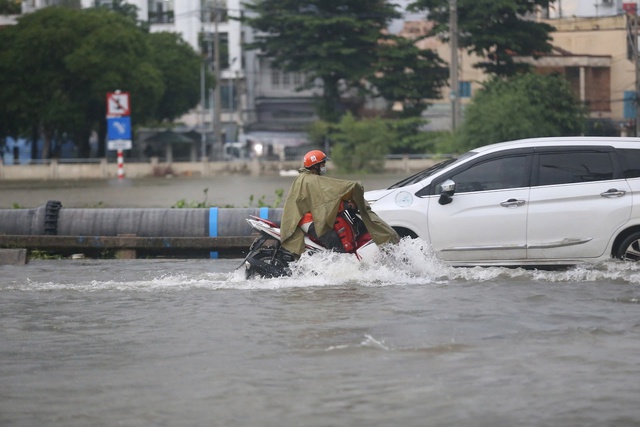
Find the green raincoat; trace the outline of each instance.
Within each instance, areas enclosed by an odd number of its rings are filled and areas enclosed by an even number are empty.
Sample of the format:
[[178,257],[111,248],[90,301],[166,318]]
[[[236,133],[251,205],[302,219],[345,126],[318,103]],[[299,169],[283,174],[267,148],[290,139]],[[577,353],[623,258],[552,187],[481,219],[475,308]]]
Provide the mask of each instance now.
[[364,198],[364,188],[359,182],[342,180],[316,175],[302,167],[292,185],[284,205],[281,226],[281,236],[283,248],[299,256],[304,250],[304,233],[298,226],[299,221],[308,211],[312,214],[317,235],[321,236],[332,228],[339,210],[341,200],[351,200],[357,205],[361,218],[376,244],[397,243],[400,239],[397,233],[374,213]]

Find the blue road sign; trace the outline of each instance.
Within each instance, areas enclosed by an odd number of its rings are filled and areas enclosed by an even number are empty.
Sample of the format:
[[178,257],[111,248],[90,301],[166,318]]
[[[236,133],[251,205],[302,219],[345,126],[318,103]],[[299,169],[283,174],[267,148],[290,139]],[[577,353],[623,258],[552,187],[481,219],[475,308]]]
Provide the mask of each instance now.
[[119,117],[107,118],[107,126],[108,130],[107,135],[107,140],[132,140],[131,124],[131,120],[130,116]]

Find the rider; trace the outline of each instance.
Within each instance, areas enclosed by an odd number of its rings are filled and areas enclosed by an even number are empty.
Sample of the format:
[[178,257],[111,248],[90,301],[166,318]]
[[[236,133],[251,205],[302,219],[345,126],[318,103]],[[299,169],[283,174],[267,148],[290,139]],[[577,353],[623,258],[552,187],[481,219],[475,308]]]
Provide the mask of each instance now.
[[374,213],[364,199],[364,190],[360,182],[335,179],[324,176],[326,172],[326,161],[330,159],[321,150],[313,150],[304,155],[303,165],[292,185],[284,205],[281,226],[282,247],[299,256],[304,250],[304,230],[313,237],[317,237],[324,246],[338,252],[346,252],[340,238],[333,228],[338,212],[344,209],[344,202],[354,202],[367,229],[375,242],[379,245],[387,243],[396,243],[400,240],[398,234]]
[[[345,249],[337,232],[332,228],[327,231],[323,234],[319,236],[317,232],[312,213],[308,211],[303,216],[298,223],[298,227],[302,229],[307,234],[313,238],[320,241],[324,247],[337,252],[344,253]],[[319,176],[325,175],[327,170],[326,165],[327,160],[331,160],[321,150],[313,150],[304,155],[303,162],[305,171],[300,170],[299,173],[308,173]],[[291,203],[287,204],[294,196],[294,192],[290,191],[284,206],[285,211],[291,208]],[[299,175],[297,179],[301,179],[302,175]],[[299,197],[299,194],[294,197]]]

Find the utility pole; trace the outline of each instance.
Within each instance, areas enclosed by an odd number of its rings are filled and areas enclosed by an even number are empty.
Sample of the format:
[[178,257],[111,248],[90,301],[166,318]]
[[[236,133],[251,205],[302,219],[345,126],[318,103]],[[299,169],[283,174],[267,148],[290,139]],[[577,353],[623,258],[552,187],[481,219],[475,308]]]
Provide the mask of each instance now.
[[[206,58],[204,54],[205,46],[203,37],[201,47],[202,53],[201,74],[200,79],[201,99],[200,104],[201,108],[199,120],[200,120],[201,148],[201,160],[204,161],[206,157],[206,136],[204,127],[205,115],[205,104],[206,100],[205,87],[205,76]],[[201,12],[200,20],[201,26],[201,33],[204,37],[204,17]]]
[[451,50],[450,71],[450,82],[451,86],[450,90],[451,110],[451,129],[454,133],[458,125],[459,113],[459,92],[458,69],[458,40],[457,17],[457,0],[450,0],[450,21],[449,25],[450,29],[450,46]]
[[218,0],[214,0],[214,11],[215,15],[214,20],[214,70],[216,82],[214,93],[214,122],[215,144],[218,144],[217,151],[218,155],[216,160],[223,160],[224,149],[223,145],[221,127],[221,90],[220,86],[221,82],[220,75],[220,44],[218,28],[219,16]]
[[638,31],[639,33],[638,24],[638,20],[637,9],[636,12],[633,16],[634,22],[632,47],[633,45],[633,57],[635,73],[635,134],[636,137],[640,136],[640,67],[639,61],[640,57],[638,50]]

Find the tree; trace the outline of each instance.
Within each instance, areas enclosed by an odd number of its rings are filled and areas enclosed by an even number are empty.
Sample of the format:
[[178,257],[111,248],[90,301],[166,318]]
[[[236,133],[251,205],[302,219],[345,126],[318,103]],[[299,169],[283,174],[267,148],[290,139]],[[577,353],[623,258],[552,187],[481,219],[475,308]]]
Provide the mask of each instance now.
[[[552,47],[550,33],[556,29],[548,24],[535,22],[526,17],[533,13],[540,7],[547,7],[555,0],[457,0],[457,7],[459,47],[486,59],[473,66],[493,75],[509,76],[528,69],[530,65],[514,62],[514,56],[528,56],[537,57],[550,52]],[[436,23],[432,33],[449,40],[449,0],[414,0],[410,9],[428,11],[428,18]]]
[[[151,57],[155,65],[161,74],[165,89],[154,115],[157,121],[172,121],[197,105],[200,100],[200,72],[202,61],[199,55],[176,33],[149,33],[149,44],[151,48]],[[211,73],[207,73],[207,87],[212,84]]]
[[402,109],[399,115],[403,117],[419,117],[429,104],[425,99],[436,99],[441,97],[440,89],[446,84],[448,77],[448,69],[443,61],[434,50],[420,49],[414,45],[414,41],[401,37],[395,37],[391,42],[379,44],[378,53],[378,62],[367,79],[373,84],[380,95],[388,101],[401,103]]
[[[98,130],[100,144],[98,156],[104,155],[104,142],[106,134],[106,93],[118,90],[130,93],[132,123],[143,123],[152,119],[165,88],[161,73],[156,67],[151,56],[148,41],[148,34],[137,28],[131,20],[117,13],[102,9],[88,9],[81,11],[79,18],[84,22],[79,25],[78,42],[72,52],[65,57],[65,70],[73,80],[70,97],[81,116],[81,120],[88,125],[77,123],[73,128],[82,132],[82,142],[87,141],[92,128]],[[81,152],[85,152],[88,145],[83,145]]]
[[390,38],[382,32],[392,20],[400,17],[394,6],[383,0],[263,0],[245,4],[249,12],[244,21],[260,32],[258,40],[248,47],[259,49],[264,55],[273,59],[273,68],[304,73],[306,80],[301,89],[314,87],[318,78],[322,82],[323,93],[318,106],[319,117],[335,122],[346,109],[340,98],[350,88],[362,89],[362,78],[370,74],[371,66],[377,62],[377,52],[381,41]]
[[[11,132],[19,132],[23,134],[42,134],[45,140],[44,153],[48,156],[51,141],[57,128],[65,126],[64,117],[70,113],[71,107],[68,101],[69,87],[72,82],[65,70],[64,57],[73,50],[75,36],[69,26],[77,23],[73,18],[79,11],[63,8],[52,8],[41,13],[28,14],[22,17],[17,25],[4,28],[0,33],[0,40],[2,55],[0,78],[0,84],[3,89],[0,95],[1,116],[8,117],[13,121]],[[51,30],[55,25],[56,31]]]
[[4,15],[19,14],[21,13],[21,6],[20,2],[13,0],[0,0],[0,15]]
[[585,113],[580,102],[576,99],[570,86],[564,77],[558,74],[544,75],[530,73],[512,77],[508,79],[495,78],[487,83],[485,87],[478,92],[467,109],[465,120],[456,139],[457,150],[461,152],[483,145],[515,139],[534,137],[579,135],[583,132]]
[[[62,134],[71,135],[80,148],[80,156],[88,157],[90,136],[93,131],[99,132],[99,156],[104,155],[104,143],[106,132],[106,94],[118,89],[131,94],[132,122],[137,125],[165,119],[171,120],[195,106],[198,101],[200,61],[198,55],[176,36],[151,35],[137,27],[132,18],[103,8],[77,10],[58,7],[48,7],[22,17],[17,25],[4,28],[0,33],[0,115],[0,135],[43,135],[45,143],[43,158],[48,158],[51,139]],[[175,63],[169,63],[161,56],[160,51]]]
[[331,138],[335,145],[332,149],[331,154],[332,158],[340,169],[346,172],[362,171],[367,172],[377,172],[384,169],[384,159],[389,150],[388,143],[395,136],[385,120],[378,118],[358,121],[351,113],[346,113],[337,125],[332,126]]

